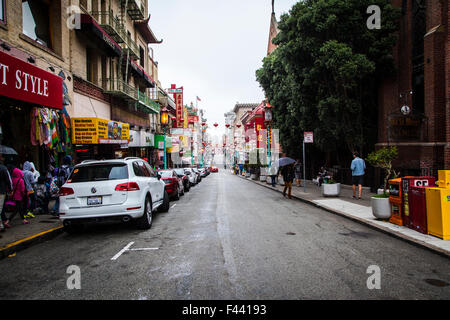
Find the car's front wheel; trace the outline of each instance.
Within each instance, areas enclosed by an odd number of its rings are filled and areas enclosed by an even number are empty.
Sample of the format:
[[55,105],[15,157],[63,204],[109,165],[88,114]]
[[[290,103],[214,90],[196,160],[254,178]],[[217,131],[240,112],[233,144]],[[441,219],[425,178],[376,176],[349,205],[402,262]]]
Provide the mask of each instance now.
[[153,215],[151,202],[149,196],[147,196],[145,200],[144,211],[144,212],[143,216],[137,219],[137,226],[141,229],[149,229],[151,228]]

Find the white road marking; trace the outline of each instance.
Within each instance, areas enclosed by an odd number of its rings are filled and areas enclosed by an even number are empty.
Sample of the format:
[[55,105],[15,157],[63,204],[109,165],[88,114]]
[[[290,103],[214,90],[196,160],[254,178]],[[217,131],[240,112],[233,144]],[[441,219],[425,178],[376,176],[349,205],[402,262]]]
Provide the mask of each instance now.
[[135,248],[133,249],[129,249],[129,251],[140,251],[153,250],[157,250],[160,248]]
[[175,207],[177,204],[174,204],[171,208]]
[[112,258],[110,259],[113,260],[117,260],[124,252],[128,250],[130,246],[134,244],[134,242],[131,242],[127,245]]

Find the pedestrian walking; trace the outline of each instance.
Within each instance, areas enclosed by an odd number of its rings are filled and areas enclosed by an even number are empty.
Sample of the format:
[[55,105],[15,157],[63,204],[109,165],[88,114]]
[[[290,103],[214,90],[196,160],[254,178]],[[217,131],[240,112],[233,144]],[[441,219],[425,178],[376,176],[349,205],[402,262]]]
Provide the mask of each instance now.
[[286,191],[288,191],[288,198],[291,199],[292,185],[294,178],[294,165],[293,163],[289,165],[287,165],[282,167],[281,172],[283,176],[284,184],[285,184],[283,192],[283,196],[286,197]]
[[0,210],[1,214],[0,225],[0,231],[4,231],[5,229],[3,224],[7,219],[5,213],[5,208],[4,206],[6,199],[8,193],[12,192],[13,187],[11,178],[7,168],[3,163],[4,159],[2,154],[0,154]]
[[[63,165],[59,168],[57,170],[57,180],[56,178],[58,188],[61,188],[64,183],[65,185],[65,183],[69,177],[73,169],[72,164],[72,158],[70,155],[66,155],[63,159]],[[58,197],[55,202],[53,213],[55,215],[59,215],[59,197]]]
[[[27,209],[26,217],[30,218],[34,218],[35,217],[33,212],[36,206],[36,199],[35,194],[34,187],[36,183],[34,172],[34,170],[31,162],[27,161],[25,161],[23,165],[23,180],[24,178],[27,193],[26,208]],[[28,204],[28,198],[30,201],[29,207]]]
[[40,212],[44,214],[48,214],[48,206],[50,199],[50,188],[49,179],[47,179],[44,174],[44,176],[39,176],[38,181],[35,189],[36,193],[36,206],[39,210]]
[[295,166],[295,177],[297,186],[300,187],[301,185],[301,179],[302,165],[299,159],[297,159],[297,160],[294,166]]
[[364,160],[360,158],[358,152],[354,151],[356,152],[353,152],[353,159],[351,164],[352,176],[352,178],[353,198],[356,199],[356,186],[358,185],[359,191],[358,195],[358,199],[362,199],[362,190],[363,178],[365,171],[366,167],[365,162]]
[[12,177],[13,191],[7,202],[13,206],[12,214],[10,215],[4,223],[5,227],[11,228],[9,223],[15,216],[18,212],[23,221],[22,224],[27,224],[30,222],[26,220],[25,214],[26,216],[27,204],[27,195],[26,184],[24,179],[22,170],[16,168],[13,170]]
[[275,187],[276,183],[276,178],[278,174],[278,167],[274,164],[270,166],[269,172],[271,179],[271,183],[272,187]]

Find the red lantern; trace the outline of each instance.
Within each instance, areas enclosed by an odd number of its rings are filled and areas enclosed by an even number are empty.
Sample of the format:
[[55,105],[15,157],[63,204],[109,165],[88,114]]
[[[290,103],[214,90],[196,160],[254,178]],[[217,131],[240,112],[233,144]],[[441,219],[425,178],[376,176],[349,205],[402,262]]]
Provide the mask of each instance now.
[[204,122],[202,122],[202,126],[205,126],[207,124]]
[[171,119],[172,121],[176,121],[176,117],[171,117]]
[[230,124],[228,124],[224,125],[228,128],[230,127]]
[[179,122],[184,122],[184,118],[183,118],[179,120],[181,121]]
[[217,127],[218,125],[218,123],[214,123],[214,126]]
[[238,129],[239,128],[241,127],[241,124],[238,124],[236,125]]

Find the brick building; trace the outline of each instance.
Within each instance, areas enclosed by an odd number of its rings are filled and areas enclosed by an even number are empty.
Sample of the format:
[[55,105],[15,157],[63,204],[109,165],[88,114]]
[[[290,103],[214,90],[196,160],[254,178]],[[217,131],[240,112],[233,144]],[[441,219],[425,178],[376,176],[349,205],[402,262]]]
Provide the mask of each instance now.
[[[435,175],[438,169],[450,169],[450,35],[449,30],[450,16],[448,0],[392,0],[393,5],[401,8],[402,12],[398,41],[392,52],[398,69],[396,76],[384,80],[380,85],[379,96],[378,141],[376,148],[387,146],[397,146],[399,151],[399,158],[394,164],[397,168],[401,169],[403,174]],[[404,112],[400,111],[405,104],[409,108],[403,108]]]

